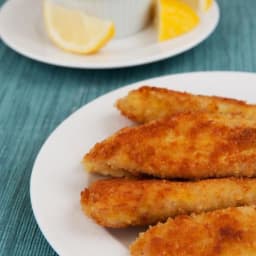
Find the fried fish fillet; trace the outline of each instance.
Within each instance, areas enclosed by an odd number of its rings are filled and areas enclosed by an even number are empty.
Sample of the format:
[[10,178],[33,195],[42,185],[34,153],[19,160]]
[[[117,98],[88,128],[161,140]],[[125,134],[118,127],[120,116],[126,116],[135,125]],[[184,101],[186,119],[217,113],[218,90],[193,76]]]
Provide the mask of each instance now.
[[140,126],[124,128],[112,136],[102,142],[95,145],[84,157],[83,162],[87,171],[97,173],[118,177],[125,176],[128,172],[134,176],[144,174],[164,178],[176,178],[195,179],[213,177],[227,177],[231,176],[242,177],[252,177],[256,175],[256,119],[247,119],[239,114],[185,113],[148,123]]
[[166,223],[157,225],[151,228],[144,233],[140,234],[139,238],[131,245],[130,250],[132,256],[218,256],[256,256],[256,211],[255,207],[239,207],[237,208],[230,208],[197,215],[187,216],[180,216],[174,219],[169,219]]
[[173,217],[182,214],[198,213],[223,208],[256,204],[256,179],[240,179],[232,178],[230,179],[214,179],[190,182],[178,182],[154,179],[150,180],[122,179],[110,179],[97,181],[81,192],[81,204],[85,214],[93,219],[102,226],[116,228],[134,226],[155,224],[160,221],[166,221],[169,217]]
[[132,91],[125,97],[118,100],[116,105],[123,115],[134,121],[141,123],[145,123],[154,120],[175,114],[185,112],[201,112],[201,111],[229,113],[233,112],[244,113],[242,115],[256,117],[256,105],[250,105],[238,100],[212,96],[193,95],[193,94],[179,92],[171,90],[160,88],[145,86]]

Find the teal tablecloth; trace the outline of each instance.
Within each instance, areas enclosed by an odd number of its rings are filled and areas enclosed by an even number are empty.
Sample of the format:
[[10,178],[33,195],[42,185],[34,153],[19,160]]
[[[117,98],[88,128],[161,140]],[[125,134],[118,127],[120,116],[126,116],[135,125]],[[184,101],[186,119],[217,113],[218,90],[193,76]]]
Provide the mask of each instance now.
[[[229,70],[256,71],[256,20],[255,16],[256,0],[219,0],[221,11],[221,21],[215,33],[203,43],[191,51],[170,59],[153,64],[126,69],[119,69],[107,71],[95,70],[79,70],[56,67],[38,63],[20,56],[0,42],[0,252],[0,256],[23,255],[45,255],[56,255],[42,235],[36,223],[31,210],[29,191],[29,183],[33,162],[43,142],[55,127],[65,118],[81,106],[95,98],[111,90],[136,81],[161,75],[203,70]],[[1,5],[4,0],[0,0]]]

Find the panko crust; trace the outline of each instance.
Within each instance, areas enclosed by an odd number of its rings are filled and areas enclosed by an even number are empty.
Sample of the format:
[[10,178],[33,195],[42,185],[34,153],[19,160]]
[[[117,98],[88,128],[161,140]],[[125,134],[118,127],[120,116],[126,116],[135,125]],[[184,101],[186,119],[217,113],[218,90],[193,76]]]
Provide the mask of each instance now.
[[168,217],[174,217],[181,214],[199,213],[223,208],[256,204],[256,179],[244,179],[229,178],[225,179],[213,179],[191,182],[177,182],[164,180],[150,179],[139,180],[137,179],[112,179],[100,180],[93,183],[81,193],[81,204],[85,214],[93,219],[102,226],[116,228],[132,226],[141,226],[155,224],[160,221],[166,221]]
[[185,113],[151,122],[140,126],[125,128],[103,141],[95,145],[84,157],[83,162],[87,171],[108,175],[120,177],[124,176],[128,173],[136,176],[143,174],[164,178],[174,178],[195,179],[213,177],[220,177],[239,176],[252,177],[256,175],[256,119],[246,119],[242,114],[224,114],[202,113]]
[[206,256],[242,256],[240,255],[252,256],[256,255],[256,212],[255,207],[239,207],[237,208],[230,208],[197,215],[187,216],[179,216],[174,219],[170,219],[164,224],[161,223],[152,227],[144,233],[140,234],[139,238],[131,245],[130,250],[132,256],[197,256],[201,255]]
[[143,86],[139,88],[131,91],[127,95],[116,102],[116,106],[123,115],[136,122],[143,123],[173,115],[184,112],[198,112],[205,111],[215,113],[221,112],[222,113],[241,113],[248,117],[255,117],[256,113],[256,105],[246,104],[246,102],[239,100],[213,96],[196,95],[188,93],[175,91],[162,88],[146,86]]

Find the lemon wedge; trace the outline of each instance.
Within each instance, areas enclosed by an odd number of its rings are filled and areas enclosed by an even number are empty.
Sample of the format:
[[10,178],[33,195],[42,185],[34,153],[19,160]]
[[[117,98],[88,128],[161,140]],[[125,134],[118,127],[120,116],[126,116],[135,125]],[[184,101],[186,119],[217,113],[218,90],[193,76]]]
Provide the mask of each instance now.
[[210,8],[213,4],[213,0],[182,0],[196,10],[199,11],[206,11],[210,9]]
[[210,8],[213,4],[213,0],[202,0],[201,7],[202,10],[206,11],[210,9]]
[[67,51],[75,53],[85,54],[89,54],[94,53],[100,50],[114,35],[115,31],[114,24],[110,21],[101,20],[101,19],[87,15],[83,12],[63,7],[59,5],[55,4],[49,0],[44,0],[43,13],[44,11],[45,26],[48,34],[51,40],[59,47]]
[[200,19],[195,10],[183,1],[181,0],[158,0],[158,13],[157,17],[158,23],[158,38],[159,42],[174,38],[188,32],[194,28],[200,23]]

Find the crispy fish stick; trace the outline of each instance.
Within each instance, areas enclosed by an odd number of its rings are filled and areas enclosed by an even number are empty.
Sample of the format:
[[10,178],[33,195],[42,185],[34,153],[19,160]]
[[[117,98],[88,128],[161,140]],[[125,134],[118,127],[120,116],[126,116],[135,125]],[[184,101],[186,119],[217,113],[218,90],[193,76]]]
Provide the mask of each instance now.
[[122,114],[134,121],[141,123],[147,122],[179,113],[186,112],[201,112],[201,111],[229,113],[234,112],[242,113],[247,116],[256,116],[256,105],[249,105],[242,101],[218,97],[213,97],[184,93],[160,88],[144,86],[136,90],[131,91],[126,97],[118,100],[116,105]]
[[128,174],[136,175],[145,174],[163,178],[176,178],[195,179],[213,177],[227,177],[231,176],[242,177],[251,177],[256,175],[256,119],[250,120],[236,114],[187,113],[178,115],[168,118],[159,120],[135,127],[124,128],[109,138],[95,145],[88,154],[86,154],[83,160],[86,170],[97,173],[119,177]]
[[168,217],[173,217],[182,214],[199,213],[212,210],[243,205],[251,205],[256,204],[256,179],[214,179],[191,182],[177,182],[161,180],[110,179],[97,181],[81,193],[81,204],[84,212],[102,226],[117,228],[123,227],[154,224],[160,221],[166,221]]
[[237,208],[230,208],[197,215],[187,216],[180,216],[174,219],[170,219],[165,223],[154,226],[144,233],[140,234],[139,238],[131,245],[130,250],[132,256],[218,256],[256,256],[256,209],[253,207],[239,207]]

